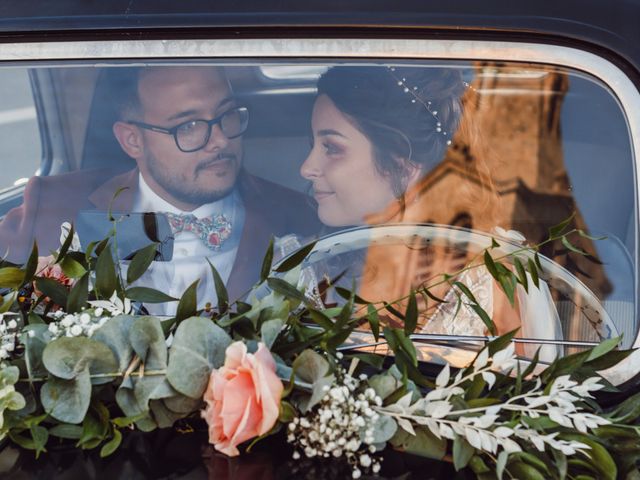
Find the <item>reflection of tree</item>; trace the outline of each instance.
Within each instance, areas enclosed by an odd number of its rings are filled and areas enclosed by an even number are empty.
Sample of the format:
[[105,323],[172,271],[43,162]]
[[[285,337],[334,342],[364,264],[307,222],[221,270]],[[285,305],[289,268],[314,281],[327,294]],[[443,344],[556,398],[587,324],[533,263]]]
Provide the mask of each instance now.
[[[563,158],[560,118],[562,104],[568,88],[567,74],[535,66],[519,67],[485,63],[477,65],[477,76],[464,96],[464,118],[445,159],[425,176],[405,197],[404,202],[370,219],[370,223],[381,223],[389,221],[424,222],[463,226],[488,231],[497,226],[522,232],[531,244],[539,243],[547,237],[549,227],[559,223],[575,213],[574,227],[586,230],[586,226],[573,197]],[[612,290],[603,268],[598,262],[569,252],[559,243],[546,245],[542,253],[564,266],[590,287],[600,299]],[[416,256],[411,254],[413,266],[408,268],[390,260],[390,251],[383,252],[377,260],[371,251],[367,263],[393,263],[392,268],[384,270],[397,272],[396,278],[387,281],[383,291],[397,293],[408,290],[409,284],[436,274],[435,266],[442,267],[447,261],[434,262],[433,258],[438,255],[424,248],[424,258],[417,260],[419,267],[416,272]],[[595,340],[592,329],[577,313],[581,307],[571,299],[557,297],[560,308],[562,317],[576,319],[565,324],[565,336],[572,339]],[[590,240],[579,238],[575,243],[582,249],[595,255],[595,248]],[[460,263],[460,258],[450,259],[448,271],[453,271]]]

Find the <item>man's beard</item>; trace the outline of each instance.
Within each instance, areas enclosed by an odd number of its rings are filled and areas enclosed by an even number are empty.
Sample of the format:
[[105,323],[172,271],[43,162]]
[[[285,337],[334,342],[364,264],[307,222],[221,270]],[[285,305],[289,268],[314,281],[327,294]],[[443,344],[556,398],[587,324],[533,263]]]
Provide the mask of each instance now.
[[[179,201],[195,205],[202,205],[214,202],[227,196],[233,189],[235,185],[235,181],[226,188],[222,189],[206,190],[195,188],[192,182],[182,180],[179,175],[172,175],[159,163],[154,155],[150,153],[147,159],[147,167],[150,174],[157,184]],[[224,159],[230,160],[234,165],[237,165],[237,157],[233,154],[228,153],[219,155]],[[195,180],[199,174],[200,170],[207,167],[210,162],[205,161],[198,165],[195,170]],[[212,161],[218,161],[217,157]]]

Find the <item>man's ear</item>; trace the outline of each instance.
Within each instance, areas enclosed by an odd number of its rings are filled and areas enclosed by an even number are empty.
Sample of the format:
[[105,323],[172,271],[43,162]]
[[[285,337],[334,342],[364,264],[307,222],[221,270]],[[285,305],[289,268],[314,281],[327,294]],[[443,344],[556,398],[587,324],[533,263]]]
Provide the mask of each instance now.
[[142,156],[144,148],[143,139],[140,129],[136,126],[122,121],[118,121],[113,124],[113,132],[122,149],[123,149],[125,153],[134,159],[138,159]]

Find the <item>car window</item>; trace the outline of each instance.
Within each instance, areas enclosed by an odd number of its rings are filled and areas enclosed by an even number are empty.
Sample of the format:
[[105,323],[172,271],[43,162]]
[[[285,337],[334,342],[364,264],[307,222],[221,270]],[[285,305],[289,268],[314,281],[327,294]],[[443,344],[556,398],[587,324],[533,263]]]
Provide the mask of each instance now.
[[[596,77],[578,70],[536,63],[479,61],[272,62],[232,64],[163,62],[160,66],[149,60],[144,67],[123,62],[95,65],[30,66],[50,83],[58,121],[48,127],[69,146],[66,161],[57,163],[47,177],[34,178],[40,161],[39,138],[26,70],[2,70],[7,112],[0,114],[0,133],[6,153],[0,157],[7,189],[33,177],[24,190],[22,207],[8,212],[0,225],[0,247],[7,262],[23,263],[36,239],[40,253],[59,248],[61,223],[73,223],[84,248],[110,231],[108,209],[117,215],[118,256],[125,271],[134,252],[153,240],[161,243],[156,260],[136,285],[154,286],[177,298],[198,277],[200,302],[212,301],[213,282],[206,258],[217,268],[232,295],[241,296],[259,276],[262,258],[271,237],[275,237],[277,259],[283,258],[311,240],[322,239],[303,267],[302,276],[309,299],[325,307],[343,302],[339,295],[324,292],[326,281],[342,275],[338,283],[372,302],[405,298],[412,289],[434,288],[417,297],[421,312],[416,333],[480,338],[491,333],[470,303],[476,303],[499,319],[499,334],[516,327],[535,347],[521,347],[527,355],[543,344],[549,358],[622,334],[628,347],[637,331],[637,222],[635,170],[628,120],[613,91]],[[541,287],[529,274],[530,292],[514,289],[512,305],[494,275],[478,262],[494,238],[500,246],[491,251],[495,259],[505,255],[508,271],[519,273],[511,252],[523,252],[520,261],[528,268],[527,245],[539,245]],[[570,237],[548,241],[549,228],[566,221]],[[463,301],[452,282],[462,282],[473,294],[476,302]],[[149,304],[149,313],[174,314]],[[403,319],[391,313],[386,320],[394,326]],[[544,307],[543,321],[531,322]]]
[[38,172],[41,162],[41,144],[33,93],[28,70],[15,68],[3,70],[0,86],[0,104],[2,108],[0,112],[0,156],[3,160],[3,173],[0,179],[0,194],[17,186],[24,185],[30,177]]

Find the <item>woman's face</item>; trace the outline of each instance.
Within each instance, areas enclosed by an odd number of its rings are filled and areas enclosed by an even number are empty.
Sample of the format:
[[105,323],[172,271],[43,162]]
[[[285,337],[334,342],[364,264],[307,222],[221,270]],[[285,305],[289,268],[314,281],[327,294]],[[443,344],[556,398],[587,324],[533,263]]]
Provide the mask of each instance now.
[[375,167],[372,143],[334,104],[328,96],[320,95],[315,103],[312,115],[312,150],[301,167],[301,175],[312,182],[314,197],[318,203],[318,216],[324,224],[332,226],[357,225],[363,224],[367,215],[381,211],[393,201],[395,197],[389,181],[380,175]]

